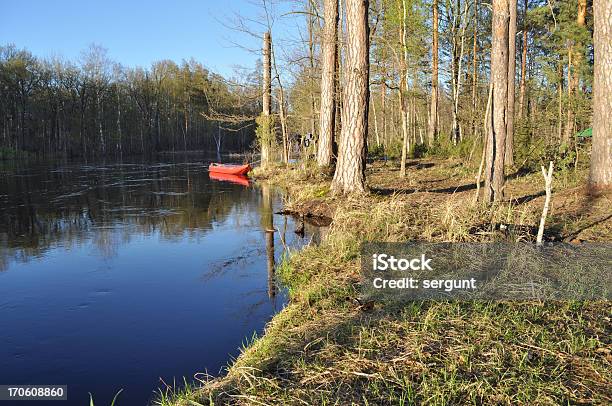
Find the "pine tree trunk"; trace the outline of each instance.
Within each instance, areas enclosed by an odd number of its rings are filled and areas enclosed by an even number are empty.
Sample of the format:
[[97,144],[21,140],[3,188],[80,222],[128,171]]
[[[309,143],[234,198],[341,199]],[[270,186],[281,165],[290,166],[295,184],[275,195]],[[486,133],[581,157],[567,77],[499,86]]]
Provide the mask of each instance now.
[[261,165],[265,168],[270,163],[271,135],[272,137],[271,120],[271,107],[272,101],[271,78],[271,33],[267,31],[264,35],[263,52],[263,97],[262,104],[263,108],[262,114],[267,122],[264,126],[265,134],[261,134]]
[[438,0],[433,0],[433,4],[432,6],[433,10],[432,45],[432,88],[429,119],[428,132],[428,140],[430,145],[433,145],[437,137],[438,127],[437,129],[438,106],[438,63],[439,59],[438,50]]
[[510,17],[509,24],[508,71],[508,99],[506,123],[507,130],[506,133],[506,137],[505,164],[509,166],[514,165],[514,151],[513,147],[514,141],[514,121],[515,99],[515,87],[516,65],[516,38],[517,16],[517,0],[509,0],[509,15]]
[[365,163],[368,126],[369,86],[369,51],[368,0],[346,0],[346,25],[347,29],[346,44],[346,59],[343,103],[342,110],[342,125],[337,166],[332,183],[332,192],[337,193],[365,192],[366,188],[365,181]]
[[[343,71],[345,61],[343,60],[344,38],[344,28],[338,29],[336,52],[336,107],[335,124],[334,139],[332,145],[332,156],[337,159],[342,126],[343,91],[344,75]],[[338,26],[341,27],[345,27],[346,17],[344,11],[344,0],[339,0],[338,10],[339,16]]]
[[522,119],[525,111],[525,104],[526,82],[527,57],[528,43],[528,28],[526,22],[528,7],[528,0],[524,0],[524,11],[522,43],[522,49],[521,72],[520,88],[519,107],[519,119]]
[[406,6],[404,1],[402,1],[402,13],[400,31],[399,29],[401,51],[400,58],[400,70],[399,101],[401,109],[402,135],[403,135],[401,160],[400,165],[400,176],[405,178],[406,172],[406,163],[409,146],[408,127],[408,103],[407,96],[408,92],[407,83],[407,58],[406,37],[407,33],[406,20]]
[[317,155],[317,162],[319,166],[325,167],[331,165],[333,156],[332,149],[335,127],[336,105],[336,79],[338,22],[339,17],[337,0],[325,0],[325,22],[323,43],[321,59],[322,61],[322,69],[320,115],[320,131]]
[[477,94],[478,72],[477,68],[478,64],[478,55],[477,51],[478,41],[478,23],[479,15],[478,0],[476,0],[474,6],[474,19],[473,38],[472,61],[472,112],[473,116],[472,121],[472,131],[474,136],[476,135],[477,127],[477,114],[476,110],[477,106]]
[[594,55],[593,116],[593,141],[589,182],[590,192],[597,193],[612,189],[612,117],[610,113],[612,109],[612,60],[612,0],[594,0],[593,4],[594,14]]
[[487,169],[485,175],[485,198],[486,202],[499,201],[503,198],[503,189],[505,180],[504,169],[507,107],[508,103],[509,25],[509,0],[493,0],[493,17],[491,63],[491,78],[493,86],[492,121],[488,135],[487,150]]

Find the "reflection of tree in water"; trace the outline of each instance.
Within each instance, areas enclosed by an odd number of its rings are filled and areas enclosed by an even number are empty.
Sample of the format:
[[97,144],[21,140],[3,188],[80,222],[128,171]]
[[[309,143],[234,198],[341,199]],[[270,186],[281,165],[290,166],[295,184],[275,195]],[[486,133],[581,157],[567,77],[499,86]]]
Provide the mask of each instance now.
[[8,268],[9,257],[8,246],[7,236],[5,235],[0,235],[0,272],[6,271]]
[[128,242],[133,234],[149,235],[157,233],[164,239],[194,238],[211,229],[213,224],[224,221],[230,213],[243,205],[255,205],[257,192],[253,189],[229,186],[210,181],[204,171],[204,166],[150,165],[113,165],[101,167],[74,166],[62,167],[41,167],[24,170],[10,170],[0,178],[0,195],[6,196],[0,202],[0,270],[7,266],[9,259],[27,258],[41,254],[58,243],[68,248],[92,241],[105,257],[113,256],[120,244]]
[[112,229],[108,228],[102,228],[93,234],[93,243],[97,248],[99,252],[104,258],[109,259],[117,256],[118,249],[121,242],[118,235]]
[[273,197],[269,185],[265,184],[261,184],[261,193],[262,203],[260,207],[261,215],[261,227],[265,235],[267,262],[268,286],[268,295],[271,300],[276,297],[275,267],[274,237],[273,208]]

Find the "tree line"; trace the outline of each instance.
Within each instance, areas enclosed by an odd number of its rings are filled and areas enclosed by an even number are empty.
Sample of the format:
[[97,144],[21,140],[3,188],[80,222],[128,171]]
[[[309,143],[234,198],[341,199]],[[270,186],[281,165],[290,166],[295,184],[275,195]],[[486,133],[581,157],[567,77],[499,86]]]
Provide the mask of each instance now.
[[109,59],[107,50],[97,45],[90,46],[76,63],[59,58],[39,59],[28,51],[9,45],[0,47],[0,149],[16,152],[25,152],[42,156],[88,157],[147,154],[164,151],[204,150],[212,151],[221,149],[243,151],[249,147],[254,137],[254,119],[234,123],[223,119],[224,115],[255,116],[260,109],[258,78],[254,73],[237,82],[229,81],[205,68],[201,63],[191,60],[179,64],[166,60],[153,63],[149,68],[127,68]]
[[[366,190],[365,161],[367,153],[397,158],[400,162],[400,176],[406,176],[406,158],[423,156],[458,157],[477,164],[481,160],[485,201],[501,200],[507,169],[536,168],[550,160],[567,167],[575,166],[580,155],[591,154],[591,186],[595,189],[608,187],[612,181],[612,130],[609,117],[612,69],[610,51],[612,18],[610,0],[523,0],[493,0],[491,4],[477,0],[308,0],[294,12],[301,15],[309,36],[300,41],[293,53],[285,53],[286,76],[276,75],[292,82],[283,101],[276,97],[277,115],[264,111],[264,116],[288,116],[289,130],[279,129],[270,118],[258,130],[264,165],[272,160],[270,142],[285,146],[290,132],[313,132],[317,141],[315,155],[318,166],[334,174],[331,189],[340,193]],[[274,97],[280,89],[264,75],[263,99]],[[273,41],[272,51],[264,52],[264,66],[279,66]],[[274,27],[268,24],[265,50],[274,36]],[[262,0],[262,7],[272,14],[274,2]],[[582,137],[593,127],[592,145]],[[287,163],[287,155],[284,151],[281,158]]]
[[[609,167],[609,123],[597,108],[608,108],[610,66],[607,46],[610,42],[610,0],[496,0],[490,3],[479,0],[259,0],[262,12],[261,18],[244,18],[235,24],[236,31],[263,39],[262,62],[239,80],[226,80],[193,60],[180,63],[160,61],[147,68],[127,68],[110,61],[103,47],[91,46],[76,63],[58,59],[42,60],[12,46],[0,47],[0,148],[46,155],[91,156],[150,153],[159,151],[245,149],[256,135],[264,166],[275,160],[289,162],[297,135],[314,134],[315,145],[304,149],[304,157],[313,157],[322,170],[338,175],[333,188],[343,191],[366,189],[363,171],[366,154],[399,160],[399,176],[406,176],[406,162],[409,157],[431,156],[457,158],[481,168],[486,200],[500,200],[507,169],[536,169],[552,160],[558,168],[576,166],[581,157],[602,163],[598,167]],[[276,27],[282,19],[291,19],[299,29],[297,39]],[[594,170],[593,177],[602,172],[602,184],[609,184],[610,170]],[[581,137],[593,127],[593,143]],[[292,10],[280,9],[290,3]]]

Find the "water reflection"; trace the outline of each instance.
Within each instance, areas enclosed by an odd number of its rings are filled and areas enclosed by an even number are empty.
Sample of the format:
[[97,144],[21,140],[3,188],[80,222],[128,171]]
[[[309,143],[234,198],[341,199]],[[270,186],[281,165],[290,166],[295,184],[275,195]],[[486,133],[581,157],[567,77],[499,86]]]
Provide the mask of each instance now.
[[0,240],[5,248],[0,254],[0,262],[5,270],[10,257],[20,260],[38,256],[51,247],[58,244],[70,248],[92,238],[101,255],[110,258],[116,254],[116,246],[129,240],[135,232],[147,235],[158,232],[168,241],[180,239],[187,235],[191,238],[221,222],[233,211],[239,211],[246,201],[251,200],[256,190],[247,188],[229,187],[225,184],[208,181],[204,166],[200,164],[155,165],[137,164],[116,164],[100,166],[40,167],[19,169],[12,175],[5,169],[0,178],[0,187],[4,198],[1,204],[0,223]]
[[269,185],[263,183],[261,186],[262,199],[261,212],[261,226],[265,236],[266,246],[267,267],[268,281],[268,296],[270,299],[274,299],[276,295],[275,271],[274,242],[274,238],[275,228],[274,230],[273,205],[272,196]]
[[[275,214],[281,203],[279,194],[270,187],[245,186],[208,179],[205,160],[190,162],[140,162],[100,164],[42,164],[30,166],[0,166],[0,271],[0,319],[7,328],[0,330],[0,382],[15,384],[42,383],[69,384],[69,404],[86,404],[89,392],[96,394],[96,403],[108,404],[119,388],[124,388],[121,404],[145,404],[162,378],[167,382],[204,371],[215,374],[235,354],[245,338],[262,329],[266,321],[287,302],[286,293],[276,285],[275,264],[287,246],[296,248],[315,238],[310,230],[303,239],[290,231],[298,226],[293,219]],[[274,231],[277,224],[283,224],[282,230]]]

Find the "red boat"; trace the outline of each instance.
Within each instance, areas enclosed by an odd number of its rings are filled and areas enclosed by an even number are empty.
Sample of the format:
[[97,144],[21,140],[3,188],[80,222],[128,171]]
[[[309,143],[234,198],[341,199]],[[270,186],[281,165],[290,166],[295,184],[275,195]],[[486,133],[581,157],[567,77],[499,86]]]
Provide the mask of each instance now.
[[250,184],[249,180],[247,177],[240,175],[235,175],[222,173],[212,172],[212,170],[209,174],[210,179],[220,181],[224,181],[239,184],[243,186],[249,186]]
[[248,164],[241,165],[229,164],[211,163],[209,166],[209,172],[212,173],[234,175],[246,175],[251,169],[250,165]]

